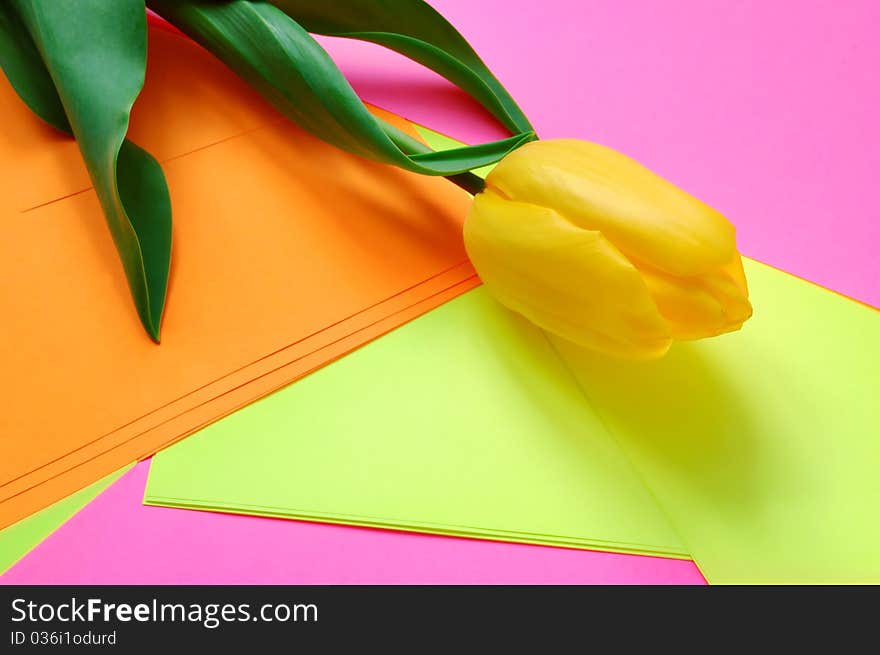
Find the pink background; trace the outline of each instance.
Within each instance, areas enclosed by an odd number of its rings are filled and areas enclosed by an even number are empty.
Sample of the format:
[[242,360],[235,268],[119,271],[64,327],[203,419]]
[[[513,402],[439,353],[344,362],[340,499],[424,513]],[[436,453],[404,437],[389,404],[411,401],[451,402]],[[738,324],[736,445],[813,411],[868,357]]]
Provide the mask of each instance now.
[[[822,1],[748,0],[544,0],[435,0],[431,2],[461,30],[525,109],[543,138],[577,137],[598,141],[630,154],[721,210],[738,226],[741,250],[746,254],[870,304],[880,306],[880,269],[875,252],[880,240],[876,175],[880,165],[880,127],[875,117],[880,101],[877,65],[880,60],[880,4],[871,0]],[[340,583],[591,582],[691,583],[703,580],[690,562],[385,532],[381,531],[140,507],[147,465],[142,463],[6,574],[3,582],[206,583]],[[460,93],[422,68],[372,46],[324,39],[364,99],[469,142],[503,135],[493,122]]]

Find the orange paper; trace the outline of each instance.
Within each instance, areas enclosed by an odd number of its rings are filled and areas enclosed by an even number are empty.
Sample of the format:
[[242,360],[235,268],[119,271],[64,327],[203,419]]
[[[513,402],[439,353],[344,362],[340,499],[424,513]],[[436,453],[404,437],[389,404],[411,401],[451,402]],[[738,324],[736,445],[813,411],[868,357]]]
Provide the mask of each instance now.
[[[17,97],[5,79],[0,84],[0,116],[5,127],[0,145],[3,238],[0,242],[0,315],[3,319],[0,433],[0,529],[319,367],[479,283],[464,254],[460,226],[470,198],[445,180],[423,177],[353,157],[320,142],[284,120],[207,53],[177,35],[151,27],[147,83],[133,114],[129,137],[163,162],[174,209],[174,245],[170,291],[160,346],[154,345],[140,327],[117,255],[75,143],[40,123]],[[412,127],[399,119],[388,117],[405,130]]]

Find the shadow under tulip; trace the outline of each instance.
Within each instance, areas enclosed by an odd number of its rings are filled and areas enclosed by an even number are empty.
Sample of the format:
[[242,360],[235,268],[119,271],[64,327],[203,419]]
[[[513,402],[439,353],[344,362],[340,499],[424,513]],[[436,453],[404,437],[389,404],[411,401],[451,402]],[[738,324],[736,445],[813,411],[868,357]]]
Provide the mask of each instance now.
[[[330,220],[323,228],[333,236],[334,243],[345,243],[354,250],[369,249],[381,233],[386,238],[405,242],[408,246],[399,248],[399,257],[412,257],[413,253],[435,252],[442,253],[459,252],[461,261],[465,261],[466,255],[461,237],[461,223],[471,200],[464,192],[455,194],[458,202],[453,206],[439,204],[431,190],[450,185],[444,178],[417,175],[389,165],[381,165],[348,154],[322,142],[292,123],[282,122],[252,133],[251,138],[267,153],[266,160],[274,166],[280,179],[300,190],[304,199],[312,200],[315,207],[328,208],[325,212]],[[356,212],[334,213],[335,199],[345,196],[360,209]],[[306,211],[308,207],[291,207],[287,209],[292,223],[297,223],[297,213]],[[249,193],[259,193],[259,188],[251,187]],[[386,192],[389,188],[396,190],[392,197]],[[344,167],[346,175],[340,176],[339,171]]]
[[[676,493],[704,499],[728,499],[731,505],[724,510],[745,513],[752,512],[750,490],[761,487],[760,476],[772,474],[756,466],[754,440],[762,437],[755,430],[750,407],[745,401],[745,381],[736,379],[712,357],[712,348],[720,346],[718,339],[703,343],[691,342],[675,343],[665,358],[644,362],[623,361],[587,350],[554,337],[553,343],[578,379],[588,400],[639,469],[649,467],[651,472],[641,471],[649,487],[656,476],[664,478],[664,487],[673,487]],[[664,505],[663,493],[658,493],[658,501]],[[750,471],[750,477],[741,476],[741,471]],[[706,471],[714,471],[716,475],[706,476]]]

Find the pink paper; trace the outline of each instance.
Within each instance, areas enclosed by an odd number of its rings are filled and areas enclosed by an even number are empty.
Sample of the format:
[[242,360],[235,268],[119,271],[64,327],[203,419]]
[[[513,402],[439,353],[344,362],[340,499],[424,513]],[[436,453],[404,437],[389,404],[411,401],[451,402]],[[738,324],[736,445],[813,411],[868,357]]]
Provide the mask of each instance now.
[[[880,204],[876,202],[877,174],[880,169],[880,81],[878,77],[880,4],[874,0],[784,2],[679,0],[557,0],[539,3],[504,0],[430,0],[460,30],[524,108],[542,137],[579,137],[604,143],[635,157],[722,211],[737,225],[743,253],[875,306],[880,306]],[[504,134],[483,112],[474,112],[472,102],[430,72],[378,47],[324,40],[364,99],[464,141],[477,142]]]
[[432,584],[510,583],[537,584],[561,583],[706,584],[693,563],[686,561],[451,538],[281,520],[149,507],[141,505],[149,462],[141,462],[0,578],[2,584]]

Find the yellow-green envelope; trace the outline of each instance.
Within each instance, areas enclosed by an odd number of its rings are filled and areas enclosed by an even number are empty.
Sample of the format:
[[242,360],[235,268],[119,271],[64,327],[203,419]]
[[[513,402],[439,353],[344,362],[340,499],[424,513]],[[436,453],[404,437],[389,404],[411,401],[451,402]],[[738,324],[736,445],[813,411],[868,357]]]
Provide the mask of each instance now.
[[145,501],[153,504],[344,523],[495,539],[676,556],[687,555],[677,536],[630,465],[583,398],[577,383],[541,330],[503,309],[481,287],[460,297],[288,387],[232,415],[154,456]]
[[880,312],[763,265],[746,260],[755,314],[741,332],[702,342],[676,344],[665,359],[655,362],[624,362],[592,354],[547,336],[494,303],[483,288],[472,291],[289,387],[229,417],[159,454],[153,461],[145,503],[366,525],[508,540],[676,556],[691,555],[711,583],[767,583],[880,582],[880,415]]

